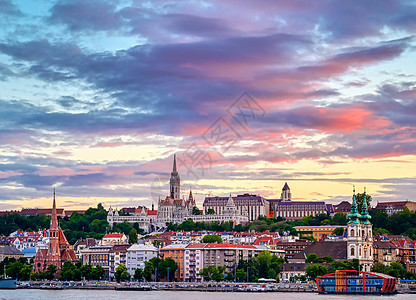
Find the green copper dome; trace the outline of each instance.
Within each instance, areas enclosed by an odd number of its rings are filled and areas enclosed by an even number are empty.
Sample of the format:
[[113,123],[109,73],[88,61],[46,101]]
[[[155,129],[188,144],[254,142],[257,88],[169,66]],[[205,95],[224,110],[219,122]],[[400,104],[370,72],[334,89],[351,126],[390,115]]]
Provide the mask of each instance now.
[[371,219],[371,217],[368,212],[367,197],[365,193],[364,195],[364,199],[362,207],[362,210],[360,218],[361,223],[366,224],[371,224],[369,220]]
[[354,191],[353,198],[351,207],[351,211],[348,215],[349,219],[350,219],[348,223],[360,223],[359,218],[362,216],[358,213],[357,202],[356,203],[355,189]]

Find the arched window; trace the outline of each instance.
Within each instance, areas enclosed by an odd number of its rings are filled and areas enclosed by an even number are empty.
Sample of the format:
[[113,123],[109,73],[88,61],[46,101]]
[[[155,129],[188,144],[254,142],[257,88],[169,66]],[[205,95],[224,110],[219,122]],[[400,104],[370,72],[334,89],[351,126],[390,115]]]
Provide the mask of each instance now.
[[351,237],[354,237],[355,233],[354,229],[351,229]]
[[365,230],[362,230],[362,235],[364,238],[365,234]]
[[362,254],[362,250],[360,246],[359,251],[359,256],[363,255]]
[[355,248],[353,247],[351,247],[351,251],[349,252],[351,252],[351,256],[355,256]]
[[372,236],[371,229],[369,231],[369,236],[371,237]]

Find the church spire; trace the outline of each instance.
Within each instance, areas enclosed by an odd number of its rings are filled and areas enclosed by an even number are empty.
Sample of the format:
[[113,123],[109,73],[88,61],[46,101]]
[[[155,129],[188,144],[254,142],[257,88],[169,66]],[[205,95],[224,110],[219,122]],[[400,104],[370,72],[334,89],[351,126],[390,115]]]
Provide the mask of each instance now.
[[170,197],[174,199],[180,199],[180,177],[177,171],[176,160],[176,154],[174,154],[174,156],[173,169],[171,173],[170,184]]
[[364,197],[361,214],[360,219],[361,223],[366,224],[366,225],[371,224],[369,220],[371,219],[371,217],[368,212],[367,197],[366,193],[366,189],[364,189]]
[[357,205],[355,191],[355,185],[353,188],[353,197],[351,207],[351,211],[348,215],[348,216],[350,219],[351,220],[347,223],[359,223],[360,213],[359,215]]
[[53,229],[57,229],[58,227],[57,215],[56,204],[55,193],[55,189],[54,187],[53,198],[53,204],[51,220],[51,224],[50,228]]
[[177,172],[176,161],[176,154],[174,154],[174,156],[173,169],[172,173],[176,173]]

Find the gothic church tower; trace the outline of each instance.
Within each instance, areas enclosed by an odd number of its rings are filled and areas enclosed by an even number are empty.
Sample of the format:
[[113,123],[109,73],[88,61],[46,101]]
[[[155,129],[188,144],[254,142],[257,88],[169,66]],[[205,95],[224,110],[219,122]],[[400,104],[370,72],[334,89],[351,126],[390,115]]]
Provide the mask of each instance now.
[[178,171],[177,173],[176,160],[176,154],[174,154],[174,156],[173,169],[171,173],[170,184],[170,196],[174,199],[180,199],[180,177]]

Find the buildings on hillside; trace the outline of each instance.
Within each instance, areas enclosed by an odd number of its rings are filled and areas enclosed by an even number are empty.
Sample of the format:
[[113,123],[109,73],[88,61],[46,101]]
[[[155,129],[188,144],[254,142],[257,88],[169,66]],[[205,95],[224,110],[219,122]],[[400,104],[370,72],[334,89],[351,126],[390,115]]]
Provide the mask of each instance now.
[[416,211],[416,202],[410,201],[393,201],[389,202],[378,202],[375,208],[375,209],[384,211],[390,216],[396,213],[403,211],[404,208],[406,208],[413,212]]

